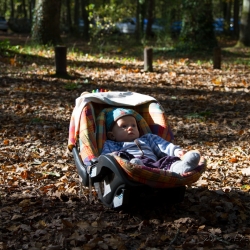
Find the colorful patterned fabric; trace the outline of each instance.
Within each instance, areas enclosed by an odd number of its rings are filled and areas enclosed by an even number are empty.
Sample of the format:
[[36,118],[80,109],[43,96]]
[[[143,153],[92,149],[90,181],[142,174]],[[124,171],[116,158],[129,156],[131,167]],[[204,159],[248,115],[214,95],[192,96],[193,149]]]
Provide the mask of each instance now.
[[168,120],[165,114],[165,112],[161,105],[157,102],[151,102],[142,105],[131,108],[135,110],[137,112],[144,118],[153,134],[155,134],[161,137],[166,140],[171,142],[174,138],[173,134],[170,127],[168,123]]
[[94,158],[98,157],[99,155],[97,149],[96,138],[96,134],[95,117],[93,107],[89,102],[83,109],[80,118],[80,131],[75,132],[75,120],[73,116],[71,118],[70,126],[69,130],[69,134],[68,147],[70,151],[78,143],[80,150],[81,159],[86,163],[87,162]]
[[113,155],[119,164],[123,169],[126,173],[130,179],[147,185],[156,188],[169,188],[181,186],[190,185],[198,180],[203,172],[205,171],[206,167],[206,161],[202,162],[196,169],[191,172],[187,173],[183,176],[177,174],[169,171],[155,168],[149,168],[149,167],[132,164],[128,161],[121,158],[115,155]]

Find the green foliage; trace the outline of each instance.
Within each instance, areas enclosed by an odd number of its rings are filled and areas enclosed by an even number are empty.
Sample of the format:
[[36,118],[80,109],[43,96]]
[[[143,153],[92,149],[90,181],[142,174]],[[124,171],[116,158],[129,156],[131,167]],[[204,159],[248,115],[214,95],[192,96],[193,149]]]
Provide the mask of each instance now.
[[13,53],[18,52],[19,54],[20,50],[20,46],[19,45],[13,46],[11,45],[9,40],[5,39],[7,40],[0,41],[0,51],[1,55],[7,56],[8,57],[12,55]]
[[0,41],[0,50],[4,49],[8,49],[10,46],[10,41],[8,40],[2,40],[4,41]]
[[81,87],[82,86],[77,83],[68,83],[64,85],[64,89],[69,90],[73,90],[81,88]]
[[43,120],[42,119],[38,117],[35,117],[31,119],[30,123],[33,124],[39,124],[43,122]]
[[186,115],[186,118],[189,119],[197,119],[203,121],[205,120],[212,115],[212,112],[210,111],[204,111],[197,113],[193,113]]
[[98,13],[101,18],[104,22],[109,22],[114,23],[115,21],[123,19],[125,17],[135,16],[135,5],[132,4],[128,5],[122,2],[122,3],[118,5],[116,4],[112,4],[106,5],[98,10]]

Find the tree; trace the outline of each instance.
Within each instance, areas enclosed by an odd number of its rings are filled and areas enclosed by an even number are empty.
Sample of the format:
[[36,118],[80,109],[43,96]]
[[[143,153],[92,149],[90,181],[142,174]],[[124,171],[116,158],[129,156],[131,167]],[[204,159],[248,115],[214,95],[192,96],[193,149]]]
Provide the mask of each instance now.
[[74,25],[77,29],[79,28],[79,24],[80,10],[79,0],[75,0],[74,3],[75,1],[74,8]]
[[21,6],[24,18],[27,19],[27,15],[26,4],[25,0],[22,0],[22,2]]
[[234,15],[233,13],[234,19],[233,23],[234,31],[233,29],[234,36],[238,38],[239,36],[239,17],[240,1],[238,0],[234,0]]
[[243,4],[241,17],[240,28],[239,40],[237,46],[250,46],[250,10],[250,0],[243,0]]
[[136,26],[136,35],[137,41],[140,41],[141,31],[141,17],[140,19],[141,14],[140,16],[141,10],[141,5],[140,0],[137,0],[136,3],[136,21],[137,19]]
[[152,32],[152,27],[154,16],[154,10],[155,4],[154,0],[149,0],[148,5],[147,20],[148,20],[146,28],[146,37],[149,38],[151,36]]
[[29,16],[30,20],[33,20],[33,11],[35,8],[35,0],[30,0],[29,3]]
[[84,22],[84,24],[83,35],[86,41],[90,40],[89,39],[89,22],[90,24],[89,19],[88,13],[86,9],[86,8],[88,4],[88,0],[81,0],[81,6],[82,14],[82,18]]
[[224,27],[226,34],[230,34],[230,26],[231,14],[232,4],[232,0],[227,0],[229,1],[225,1],[225,23]]
[[32,31],[32,40],[39,44],[51,44],[55,45],[61,41],[60,34],[60,16],[61,0],[37,0],[36,2]]
[[183,12],[182,29],[179,40],[178,47],[181,49],[196,50],[205,49],[210,49],[217,46],[217,41],[214,32],[213,26],[212,5],[212,0],[205,0],[207,1],[201,0],[183,0]]
[[10,17],[13,18],[14,18],[15,9],[14,6],[14,0],[10,0],[10,9],[11,7],[10,13]]
[[66,0],[66,14],[67,12],[66,18],[66,22],[70,32],[72,33],[73,29],[72,31],[72,21],[71,10],[70,6],[71,8],[71,0]]

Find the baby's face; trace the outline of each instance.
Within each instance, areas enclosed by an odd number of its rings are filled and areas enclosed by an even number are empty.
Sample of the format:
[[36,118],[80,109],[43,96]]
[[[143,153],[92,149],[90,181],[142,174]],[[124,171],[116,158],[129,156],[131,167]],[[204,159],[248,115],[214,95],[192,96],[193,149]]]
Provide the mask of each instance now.
[[137,126],[136,119],[132,116],[125,116],[121,118],[115,123],[115,124],[112,130],[112,134],[114,138],[111,139],[120,142],[129,142],[133,141],[139,137],[139,131]]

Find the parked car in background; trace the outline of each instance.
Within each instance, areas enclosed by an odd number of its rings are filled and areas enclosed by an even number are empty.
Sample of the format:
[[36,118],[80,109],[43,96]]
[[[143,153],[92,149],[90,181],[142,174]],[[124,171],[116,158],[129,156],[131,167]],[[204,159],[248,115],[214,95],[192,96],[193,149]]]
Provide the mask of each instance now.
[[136,19],[134,18],[126,18],[124,19],[120,22],[116,23],[115,25],[119,32],[125,34],[131,34],[135,33],[136,27]]
[[80,30],[83,30],[84,28],[84,20],[83,19],[79,19],[78,26]]
[[[153,19],[152,27],[150,28],[152,28],[152,32],[155,33],[164,31],[164,21],[161,19]],[[144,19],[144,31],[146,30],[148,21],[147,19]]]
[[[223,18],[215,18],[213,24],[214,30],[216,34],[222,34],[224,32],[225,26],[225,22]],[[179,35],[181,31],[182,27],[182,21],[174,21],[171,26],[171,32],[176,35]],[[230,28],[229,26],[230,31],[232,31],[234,30],[233,23],[233,18],[231,18],[230,21]]]
[[[122,21],[115,24],[116,27],[120,33],[127,34],[131,34],[135,33],[136,27],[136,18],[132,17],[133,18],[126,18],[122,20]],[[152,32],[159,32],[164,30],[164,28],[161,24],[159,20],[160,19],[154,19],[152,25]],[[146,29],[148,21],[147,19],[144,19],[143,26],[144,24],[144,31],[146,31]]]
[[224,19],[222,18],[216,18],[213,23],[215,33],[219,34],[223,32],[224,30]]
[[0,17],[0,30],[6,32],[7,32],[8,28],[8,24],[5,18],[1,16]]
[[181,31],[182,27],[182,21],[174,21],[171,25],[170,29],[172,34],[175,35],[179,35]]

